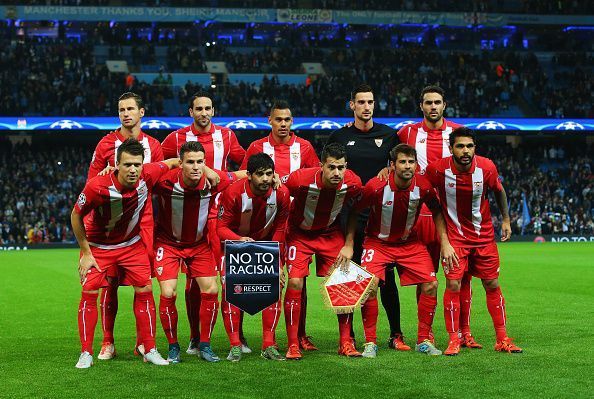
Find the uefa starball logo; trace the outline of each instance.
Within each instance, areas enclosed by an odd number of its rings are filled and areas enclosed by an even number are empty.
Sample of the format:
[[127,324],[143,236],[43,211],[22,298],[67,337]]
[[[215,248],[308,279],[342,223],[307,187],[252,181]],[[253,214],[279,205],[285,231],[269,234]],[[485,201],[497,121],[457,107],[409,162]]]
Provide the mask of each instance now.
[[394,129],[398,130],[403,127],[410,124],[414,124],[416,122],[411,120],[407,120],[399,123],[394,126]]
[[150,119],[152,120],[148,120],[141,123],[141,128],[146,129],[169,129],[172,127],[167,122],[160,120],[154,119]]
[[490,120],[479,123],[476,127],[476,129],[483,130],[503,130],[507,129],[507,126],[500,122],[491,120]]
[[312,124],[311,127],[313,129],[337,129],[342,127],[343,126],[339,123],[331,120],[322,120]]
[[79,123],[75,121],[67,119],[63,120],[60,120],[55,122],[50,125],[50,129],[83,129],[83,126]]
[[583,125],[576,122],[570,121],[565,121],[565,122],[558,124],[555,128],[555,130],[585,130],[584,126]]
[[226,124],[226,127],[234,129],[256,129],[257,125],[253,122],[241,119],[239,120],[235,120]]

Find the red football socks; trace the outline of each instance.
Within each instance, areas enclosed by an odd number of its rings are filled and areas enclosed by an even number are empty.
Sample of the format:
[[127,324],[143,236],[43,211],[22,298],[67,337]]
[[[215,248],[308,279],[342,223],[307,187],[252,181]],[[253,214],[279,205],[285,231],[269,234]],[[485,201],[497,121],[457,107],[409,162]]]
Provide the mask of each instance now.
[[101,318],[102,322],[101,324],[103,335],[103,343],[114,343],[114,325],[118,307],[118,298],[117,294],[118,286],[116,283],[115,285],[110,285],[102,289],[100,293],[100,298]]
[[[347,342],[352,340],[351,335],[352,318],[353,314],[349,313],[347,314],[338,314],[337,317],[338,317],[339,331],[340,342]],[[377,313],[376,316],[377,318]]]
[[286,326],[288,341],[288,346],[294,345],[298,345],[298,331],[301,309],[301,292],[302,291],[288,288],[285,293],[284,306]]
[[83,292],[80,300],[78,312],[78,326],[81,345],[81,352],[86,351],[93,355],[93,350],[94,332],[98,319],[97,302],[98,294],[87,293]]
[[178,342],[177,334],[178,316],[176,305],[176,296],[170,297],[165,297],[162,295],[160,295],[159,310],[160,319],[164,332],[169,344],[173,344]]
[[444,301],[444,313],[445,323],[446,329],[451,339],[449,340],[458,339],[459,322],[460,308],[460,293],[451,291],[446,288],[443,299]]
[[275,331],[279,321],[281,315],[282,309],[282,305],[280,299],[279,301],[263,310],[262,315],[262,324],[263,332],[262,349],[265,349],[270,346],[274,346],[276,344],[275,335]]
[[430,338],[431,334],[431,330],[437,304],[437,297],[421,294],[418,303],[418,334],[417,343],[421,343],[423,341]]
[[471,281],[472,277],[469,273],[465,273],[461,281],[460,296],[460,329],[463,334],[470,333],[470,319],[472,300],[472,294]]
[[216,294],[201,293],[200,316],[200,343],[209,343],[213,328],[216,322],[218,310],[218,295]]
[[239,333],[240,317],[240,310],[236,307],[232,305],[225,300],[225,290],[222,294],[221,307],[221,311],[224,324],[231,346],[237,346],[241,345]]
[[371,342],[376,343],[377,339],[377,332],[378,306],[378,302],[377,297],[369,297],[366,301],[362,306],[362,319],[363,323],[366,342]]
[[138,333],[140,340],[144,346],[145,353],[148,353],[151,349],[155,348],[156,320],[156,313],[155,304],[152,292],[137,292],[134,299],[134,312],[138,329]]
[[190,339],[200,338],[200,304],[201,298],[199,284],[192,278],[186,278],[185,296],[186,310],[190,328]]
[[505,301],[501,291],[500,286],[492,290],[486,290],[486,297],[487,307],[493,321],[494,326],[496,334],[497,341],[500,341],[507,337],[506,326],[506,320]]
[[301,293],[301,306],[299,322],[298,335],[299,338],[306,336],[306,327],[307,305],[307,286],[306,282],[308,277],[303,277],[303,287]]

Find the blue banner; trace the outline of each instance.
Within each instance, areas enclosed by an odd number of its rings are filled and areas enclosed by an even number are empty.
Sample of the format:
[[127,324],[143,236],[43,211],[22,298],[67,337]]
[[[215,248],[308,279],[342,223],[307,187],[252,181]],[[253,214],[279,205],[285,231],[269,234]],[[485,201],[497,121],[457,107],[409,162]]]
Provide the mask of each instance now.
[[[453,121],[477,130],[493,132],[502,131],[568,131],[577,133],[594,132],[594,119],[520,119],[458,118]],[[8,131],[49,130],[114,130],[120,126],[119,120],[114,117],[69,117],[0,117],[0,130]],[[354,120],[352,117],[295,117],[292,127],[293,130],[335,130]],[[214,124],[228,127],[234,130],[269,130],[268,118],[263,117],[214,117]],[[141,125],[143,130],[175,130],[181,127],[187,126],[192,123],[191,117],[145,117]],[[407,118],[374,118],[374,121],[386,124],[395,129],[399,129],[408,124],[417,122],[421,119]]]

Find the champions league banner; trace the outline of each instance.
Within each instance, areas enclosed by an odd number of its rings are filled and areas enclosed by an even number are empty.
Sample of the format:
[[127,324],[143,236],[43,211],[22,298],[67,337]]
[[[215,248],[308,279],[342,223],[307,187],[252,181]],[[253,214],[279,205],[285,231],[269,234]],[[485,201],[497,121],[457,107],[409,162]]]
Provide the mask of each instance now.
[[233,241],[225,241],[225,297],[228,302],[251,315],[256,314],[278,301],[280,297],[280,280],[279,275],[280,267],[279,242],[257,241],[253,242]]

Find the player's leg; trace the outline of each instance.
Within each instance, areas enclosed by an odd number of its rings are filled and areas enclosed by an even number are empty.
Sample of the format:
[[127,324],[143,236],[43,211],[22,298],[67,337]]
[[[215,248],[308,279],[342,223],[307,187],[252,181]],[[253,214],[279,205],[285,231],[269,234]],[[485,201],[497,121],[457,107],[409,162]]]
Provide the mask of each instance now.
[[[375,286],[367,299],[362,306],[362,317],[365,339],[364,349],[361,356],[368,358],[376,358],[378,349],[377,344],[377,322],[379,310],[377,296],[377,285],[379,284],[379,280],[376,276],[374,282]],[[384,273],[381,277],[385,277]]]
[[286,359],[278,352],[275,334],[276,328],[280,319],[283,305],[280,300],[262,311],[262,328],[263,332],[261,356],[266,359],[281,361]]
[[201,295],[200,316],[200,322],[201,326],[199,350],[200,350],[200,357],[209,362],[218,362],[220,359],[212,350],[210,343],[211,336],[217,318],[218,310],[218,286],[216,276],[208,276],[204,277],[196,277],[196,281],[200,286]]
[[470,325],[472,298],[472,287],[471,283],[472,277],[470,273],[465,273],[461,281],[460,298],[460,323],[461,343],[462,347],[466,347],[476,349],[481,349],[482,345],[477,342],[471,332]]
[[443,297],[445,326],[449,336],[448,348],[444,351],[444,355],[456,355],[459,353],[461,344],[459,336],[460,304],[460,294],[461,280],[465,272],[468,272],[469,258],[471,255],[472,249],[467,248],[455,247],[456,254],[458,255],[458,266],[449,270],[445,273],[446,281],[446,286]]
[[305,276],[303,280],[303,285],[301,299],[301,312],[300,316],[298,333],[299,341],[299,346],[301,350],[308,351],[314,351],[318,349],[312,341],[312,337],[307,335],[306,330],[307,304],[307,279]]
[[119,280],[117,274],[117,268],[114,267],[109,270],[107,278],[108,286],[101,289],[99,301],[101,318],[101,325],[103,336],[102,346],[97,359],[108,360],[116,356],[116,352],[114,342],[114,326],[118,308],[118,294]]
[[201,295],[199,286],[194,279],[186,275],[185,297],[186,311],[190,329],[190,342],[187,350],[187,354],[198,355],[198,349],[200,333],[200,322],[199,315]]
[[430,355],[441,355],[443,352],[436,348],[432,334],[432,329],[437,303],[437,294],[438,282],[436,281],[426,282],[417,285],[420,289],[421,293],[417,304],[418,326],[417,343],[414,349],[418,352]]
[[240,309],[226,301],[225,278],[225,273],[224,260],[222,260],[220,269],[222,290],[221,301],[221,314],[226,332],[230,343],[230,351],[226,359],[234,363],[240,361],[242,356],[241,343],[239,330],[240,322]]

